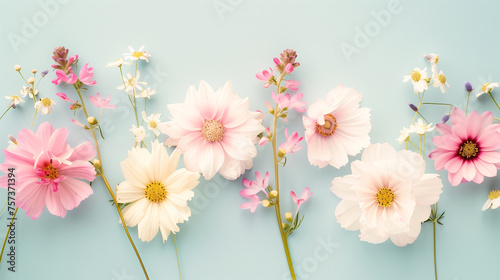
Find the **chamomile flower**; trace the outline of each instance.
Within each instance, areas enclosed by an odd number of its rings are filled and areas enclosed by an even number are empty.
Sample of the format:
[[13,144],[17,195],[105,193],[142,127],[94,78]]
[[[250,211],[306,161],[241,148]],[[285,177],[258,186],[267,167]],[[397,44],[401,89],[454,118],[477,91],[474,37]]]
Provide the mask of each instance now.
[[442,93],[445,93],[449,87],[449,84],[446,82],[447,80],[442,70],[441,70],[439,74],[438,75],[437,71],[433,77],[434,82],[433,85],[435,87],[440,87]]
[[44,114],[49,114],[52,110],[53,106],[56,104],[55,101],[54,101],[49,98],[43,98],[41,99],[35,103],[34,107],[37,109],[41,110],[41,113]]
[[11,96],[5,96],[5,98],[11,100],[11,103],[16,106],[21,102],[25,102],[25,101],[21,99],[18,95],[13,95]]
[[484,211],[488,209],[495,209],[499,207],[500,205],[500,191],[498,190],[492,190],[489,194],[487,200],[483,206],[482,209]]
[[402,130],[400,130],[400,136],[396,139],[400,145],[401,144],[404,142],[409,141],[410,137],[410,133],[415,132],[412,128],[406,128],[404,126]]
[[22,97],[26,97],[28,94],[31,99],[33,98],[33,93],[36,97],[36,94],[37,96],[39,91],[37,90],[32,91],[32,88],[30,87],[23,86],[23,88],[19,93]]
[[481,92],[480,92],[476,94],[476,98],[479,98],[481,95],[491,93],[491,92],[494,88],[499,87],[499,83],[486,83],[481,86]]
[[135,96],[139,97],[146,98],[150,99],[150,96],[156,94],[156,90],[155,89],[151,90],[149,87],[141,91]]
[[428,75],[426,71],[427,67],[422,70],[421,70],[417,67],[415,67],[413,71],[409,74],[411,75],[404,76],[403,82],[407,82],[407,81],[411,80],[414,87],[414,93],[416,94],[424,91],[428,89],[428,84],[426,80]]
[[146,136],[145,130],[143,126],[136,127],[135,125],[132,125],[132,128],[129,130],[134,134],[135,140],[135,142],[138,143],[142,141]]
[[126,65],[131,65],[131,63],[129,62],[124,61],[122,58],[119,58],[114,61],[107,64],[106,63],[106,67],[120,67],[125,64]]
[[156,136],[160,135],[161,133],[159,129],[160,128],[165,124],[160,123],[160,121],[161,113],[155,114],[151,114],[148,116],[147,117],[145,111],[142,111],[142,115],[143,119],[148,125],[147,124],[148,129],[153,131]]
[[134,89],[135,88],[139,90],[141,90],[143,89],[141,85],[148,85],[146,84],[148,83],[139,81],[140,76],[140,72],[138,71],[137,70],[137,74],[135,77],[130,74],[132,73],[127,73],[127,78],[124,83],[118,86],[117,89],[121,90],[125,90],[128,93],[133,91]]
[[130,45],[128,48],[130,52],[131,53],[125,53],[123,54],[125,59],[133,61],[136,61],[140,59],[149,62],[148,56],[149,58],[150,56],[150,55],[147,51],[143,51],[144,49],[144,45],[137,50],[138,51],[134,50]]
[[423,123],[423,120],[419,118],[417,122],[414,124],[410,126],[410,130],[414,131],[415,132],[419,135],[423,135],[427,132],[433,131],[435,127],[432,126],[432,123],[428,124]]

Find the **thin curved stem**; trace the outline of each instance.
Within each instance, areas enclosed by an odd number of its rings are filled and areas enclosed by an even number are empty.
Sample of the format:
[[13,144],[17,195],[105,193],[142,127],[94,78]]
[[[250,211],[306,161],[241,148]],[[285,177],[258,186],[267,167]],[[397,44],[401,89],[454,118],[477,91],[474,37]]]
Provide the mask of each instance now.
[[182,277],[180,265],[179,256],[176,242],[175,235],[176,234],[172,233],[173,241],[175,249],[177,261],[178,268],[180,280],[182,280]]
[[434,264],[435,276],[435,280],[437,280],[438,279],[437,274],[437,268],[436,251],[436,221],[433,221],[433,244]]
[[500,107],[491,93],[490,91],[489,94],[491,98],[494,102],[498,109],[500,110]]
[[[279,108],[277,103],[274,111],[273,128],[272,146],[273,148],[274,171],[275,173],[275,188],[278,194],[277,194],[275,206],[275,210],[277,221],[281,236],[287,260],[292,279],[296,280],[296,278],[290,254],[286,235],[283,228],[279,200],[280,195],[279,186],[279,164],[277,156],[278,151],[276,142],[277,136],[276,132],[277,128],[278,110]],[[280,95],[280,84],[283,78],[286,74],[284,71],[279,77],[277,81],[277,94]]]
[[470,92],[468,92],[467,102],[466,107],[466,111],[465,116],[467,117],[468,112],[468,108],[470,96]]
[[13,107],[9,105],[5,112],[0,116],[0,121],[4,116],[10,109],[11,108]]
[[[99,170],[104,183],[116,207],[118,213],[120,217],[120,220],[128,238],[130,243],[132,246],[140,263],[146,278],[149,280],[149,277],[139,253],[130,235],[126,224],[121,210],[114,193],[110,186],[109,182],[108,182],[106,177],[102,166]],[[98,141],[92,125],[89,122],[88,125],[89,128],[95,143],[96,151],[98,158],[102,165],[102,163],[100,151]],[[75,85],[73,85],[78,94],[79,97],[82,103],[82,108],[84,112],[86,118],[88,122],[88,118],[89,116],[83,99],[79,88]]]

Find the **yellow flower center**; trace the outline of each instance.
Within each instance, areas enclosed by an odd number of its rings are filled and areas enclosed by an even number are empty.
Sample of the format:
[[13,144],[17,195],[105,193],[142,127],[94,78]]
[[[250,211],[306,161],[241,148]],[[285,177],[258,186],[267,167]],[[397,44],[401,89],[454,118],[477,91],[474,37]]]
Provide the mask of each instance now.
[[152,182],[147,185],[145,191],[145,197],[152,202],[159,202],[163,201],[166,197],[167,193],[165,187],[162,183],[156,182]]
[[135,84],[135,78],[133,77],[129,79],[127,83],[128,83],[129,86],[134,87],[135,87],[136,82]]
[[416,82],[420,81],[421,77],[421,73],[418,71],[415,70],[410,73],[411,79],[415,82]]
[[461,145],[458,153],[461,157],[465,159],[469,159],[473,158],[477,156],[479,151],[479,148],[476,143],[471,140],[467,140]]
[[488,199],[493,200],[499,197],[500,197],[500,191],[498,190],[493,190],[489,193],[488,198]]
[[395,198],[395,196],[391,188],[383,188],[379,189],[378,193],[376,194],[376,198],[379,205],[383,207],[390,207],[393,202]]
[[435,63],[437,64],[439,60],[439,56],[437,55],[436,54]]
[[446,78],[443,74],[439,74],[438,77],[438,79],[440,82],[442,84],[446,83]]
[[17,95],[13,95],[11,96],[11,100],[14,100],[12,101],[16,100],[20,100],[19,96]]
[[333,135],[338,126],[336,119],[333,115],[329,114],[325,114],[324,117],[325,123],[322,125],[321,125],[317,123],[316,126],[318,133],[323,136],[328,136]]
[[41,102],[44,107],[50,106],[51,104],[51,100],[48,98],[43,98],[42,97]]
[[482,92],[487,92],[487,88],[490,84],[491,83],[486,83],[482,85],[481,88]]
[[152,120],[148,122],[149,126],[154,129],[155,128],[158,126],[156,122],[157,121]]
[[139,57],[143,56],[143,52],[136,51],[132,53],[132,56],[136,58],[141,58]]
[[225,129],[220,121],[214,120],[206,120],[203,126],[201,131],[202,135],[207,141],[212,142],[219,142],[223,137],[223,136]]
[[53,163],[49,163],[43,170],[45,173],[44,178],[50,179],[54,179],[58,178],[58,176],[57,169],[51,164]]

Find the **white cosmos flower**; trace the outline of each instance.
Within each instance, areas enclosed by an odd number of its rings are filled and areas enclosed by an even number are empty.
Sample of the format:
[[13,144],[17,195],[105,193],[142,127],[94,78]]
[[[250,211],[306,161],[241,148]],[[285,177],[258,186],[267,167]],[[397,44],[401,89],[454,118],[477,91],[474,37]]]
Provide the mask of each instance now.
[[498,190],[492,190],[489,194],[487,200],[483,206],[482,209],[484,211],[488,209],[495,209],[499,207],[500,205],[500,191]]
[[423,135],[427,132],[433,131],[435,127],[432,126],[432,123],[428,124],[429,125],[425,124],[421,118],[419,118],[416,123],[410,126],[410,130],[415,132],[419,135]]
[[126,180],[116,187],[118,203],[127,203],[123,210],[123,214],[126,225],[131,227],[138,226],[138,235],[141,240],[150,242],[160,230],[163,241],[166,241],[170,233],[179,231],[177,224],[188,220],[192,213],[186,202],[194,196],[193,188],[199,183],[200,174],[183,169],[177,169],[178,162],[181,154],[177,149],[169,156],[163,144],[156,141],[151,144],[151,152],[144,148],[133,148],[128,153],[128,158],[121,162],[121,167]]
[[423,69],[425,70],[421,70],[417,67],[415,67],[413,71],[409,74],[411,75],[404,76],[403,82],[406,82],[410,80],[412,81],[414,88],[414,93],[416,94],[424,91],[428,89],[428,84],[426,80],[424,79],[427,79],[427,75],[426,68]]
[[145,130],[143,126],[136,127],[135,125],[132,125],[132,128],[129,130],[134,134],[135,138],[135,142],[138,143],[142,141],[146,136]]
[[127,65],[131,65],[131,63],[130,62],[126,62],[121,58],[119,58],[114,61],[107,64],[106,63],[106,67],[119,67],[123,65],[123,64]]
[[332,182],[331,191],[343,200],[338,204],[335,213],[338,221],[342,227],[352,231],[360,230],[360,240],[372,243],[381,243],[390,238],[393,243],[399,246],[404,246],[415,241],[421,231],[421,223],[428,219],[431,211],[431,205],[437,202],[442,191],[442,183],[438,174],[425,174],[425,162],[419,154],[408,150],[396,152],[388,143],[370,145],[364,150],[361,160],[354,161],[351,165],[352,174],[335,178]]
[[139,91],[141,92],[135,95],[138,97],[146,98],[150,99],[150,96],[154,95],[155,93],[156,95],[156,91],[155,89],[151,90],[148,86],[147,88],[141,91]]
[[160,122],[161,113],[155,114],[151,113],[148,117],[145,112],[146,111],[142,111],[142,115],[143,119],[148,125],[148,129],[153,131],[156,136],[160,135],[161,134],[160,130],[163,130],[165,125],[165,124]]
[[481,95],[490,93],[494,88],[499,87],[499,84],[497,83],[486,83],[481,86],[481,92],[480,92],[476,94],[476,98],[479,98]]
[[128,93],[133,92],[134,88],[141,90],[143,89],[141,85],[148,85],[146,84],[148,83],[139,81],[140,75],[140,71],[137,71],[137,75],[135,77],[130,74],[132,73],[127,73],[127,77],[122,84],[116,88],[120,90],[124,90]]
[[434,73],[433,78],[434,81],[433,86],[436,87],[440,87],[442,93],[445,93],[449,87],[449,84],[446,82],[447,80],[441,69],[440,74]]
[[55,101],[54,101],[49,98],[41,98],[40,100],[35,103],[34,107],[37,109],[41,110],[41,113],[44,114],[49,114],[52,110],[54,105],[56,104]]
[[128,46],[129,52],[130,53],[125,53],[123,54],[125,59],[135,61],[140,60],[138,59],[145,60],[146,62],[150,62],[149,61],[148,57],[150,57],[150,55],[147,51],[143,51],[144,49],[144,45],[137,50],[138,51],[134,50],[131,46]]

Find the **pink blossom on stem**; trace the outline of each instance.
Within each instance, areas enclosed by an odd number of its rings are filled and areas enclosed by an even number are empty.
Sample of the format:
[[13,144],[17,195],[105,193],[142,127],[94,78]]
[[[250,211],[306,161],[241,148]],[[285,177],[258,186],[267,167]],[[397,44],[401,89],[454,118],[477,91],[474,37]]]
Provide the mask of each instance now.
[[68,84],[75,84],[78,79],[78,78],[74,73],[70,66],[69,69],[69,74],[67,74],[62,70],[59,69],[55,71],[57,78],[53,80],[52,81],[53,84],[58,85],[62,82],[66,82]]
[[67,102],[75,103],[76,101],[73,100],[67,97],[67,95],[61,92],[55,94],[63,100]]
[[283,149],[288,153],[293,153],[300,150],[302,147],[302,145],[297,145],[303,140],[303,136],[299,138],[298,133],[299,132],[294,132],[290,137],[288,134],[288,128],[286,128],[285,131],[285,136],[287,140],[279,146],[279,149]]
[[84,84],[89,85],[87,86],[95,85],[96,83],[96,81],[91,79],[93,79],[94,68],[92,67],[88,67],[88,63],[84,65],[84,66],[80,71],[79,76],[79,80]]
[[309,188],[307,186],[303,191],[300,198],[297,198],[297,197],[294,191],[291,191],[290,194],[293,201],[297,206],[297,213],[299,210],[300,206],[304,203],[310,198],[313,193],[311,192],[309,192]]
[[298,88],[300,84],[300,81],[290,80],[285,82],[285,87],[292,91],[298,91]]
[[85,128],[85,125],[84,125],[78,121],[74,119],[71,120],[72,123],[82,127],[83,128]]
[[102,98],[99,92],[97,92],[95,97],[91,95],[90,94],[89,98],[93,105],[94,105],[99,108],[104,108],[113,109],[117,107],[116,105],[109,105],[111,96],[110,95],[105,99]]
[[292,64],[290,63],[288,63],[285,67],[285,72],[289,74],[293,72],[294,70],[294,68]]
[[243,196],[250,199],[252,201],[243,203],[240,206],[241,209],[248,209],[252,212],[250,213],[254,213],[256,209],[261,203],[258,196],[256,195],[251,195],[247,196]]
[[267,135],[268,136],[264,136],[260,139],[258,144],[261,146],[265,145],[266,143],[270,141],[269,137],[271,134],[270,127],[266,127],[265,131]]
[[303,93],[298,93],[291,97],[291,99],[289,93],[285,94],[281,94],[277,95],[273,92],[272,95],[272,99],[278,104],[281,109],[286,108],[290,109],[292,108],[299,112],[305,112],[306,110],[305,105],[306,107],[306,102],[299,100],[303,97]]
[[273,71],[270,67],[269,70],[270,71],[265,70],[260,73],[257,73],[256,76],[259,80],[266,81],[270,80],[274,75],[273,76]]
[[273,62],[274,62],[276,66],[278,66],[282,63],[280,61],[276,56],[274,59],[273,57]]
[[268,185],[269,177],[269,172],[266,172],[265,176],[263,178],[262,176],[257,170],[255,173],[256,180],[255,181],[251,181],[247,179],[246,178],[242,180],[243,185],[247,188],[243,189],[240,193],[242,196],[247,197],[251,195],[254,195],[262,191],[263,192],[267,194],[265,190],[269,184]]

